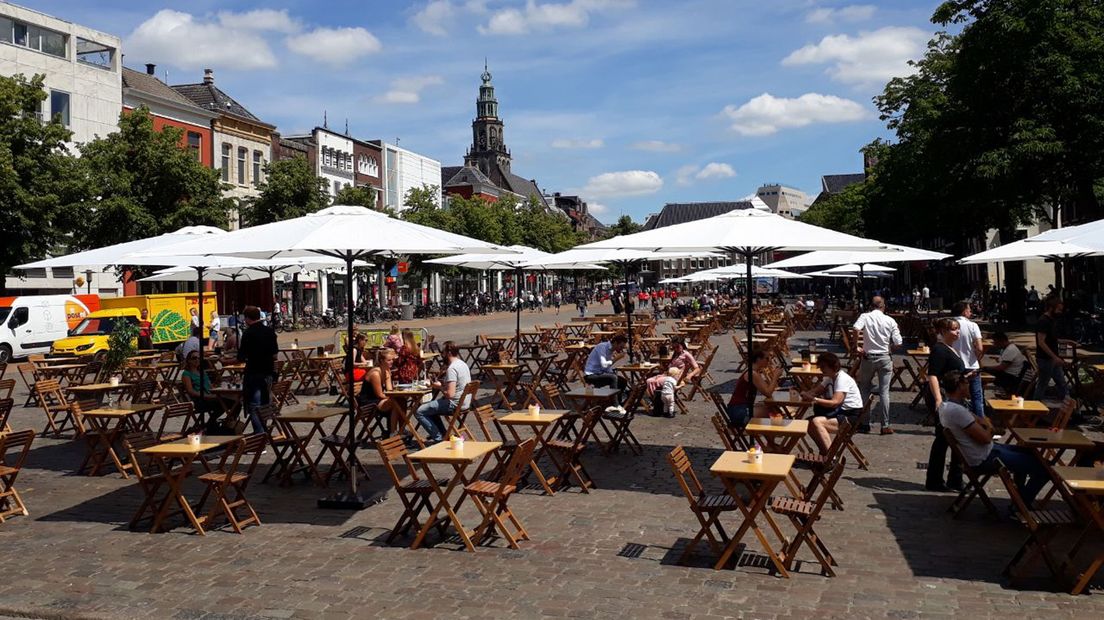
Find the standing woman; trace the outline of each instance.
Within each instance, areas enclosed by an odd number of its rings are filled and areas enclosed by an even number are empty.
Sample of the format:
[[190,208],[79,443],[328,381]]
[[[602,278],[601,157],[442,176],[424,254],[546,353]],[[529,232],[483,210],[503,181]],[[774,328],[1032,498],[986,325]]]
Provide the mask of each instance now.
[[221,322],[217,310],[212,310],[210,314],[209,329],[209,341],[208,345],[210,349],[214,349],[218,346],[221,327]]
[[935,435],[930,451],[926,479],[926,489],[932,491],[943,491],[961,488],[962,482],[961,465],[953,454],[945,483],[943,474],[948,447],[938,413],[943,404],[940,380],[947,372],[954,371],[965,374],[965,364],[953,346],[960,336],[960,324],[955,319],[942,318],[935,321],[934,325],[938,341],[931,348],[928,365],[926,389],[926,402],[930,412],[935,418]]
[[423,367],[422,352],[421,348],[416,341],[413,332],[409,330],[403,330],[402,335],[403,344],[398,351],[398,356],[395,367],[395,375],[400,383],[411,383],[418,379]]

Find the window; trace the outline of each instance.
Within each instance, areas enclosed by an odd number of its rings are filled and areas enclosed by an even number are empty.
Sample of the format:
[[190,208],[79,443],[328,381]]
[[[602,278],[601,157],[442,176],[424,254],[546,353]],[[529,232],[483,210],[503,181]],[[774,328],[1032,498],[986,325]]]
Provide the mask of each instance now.
[[28,46],[28,28],[26,24],[15,22],[13,31],[14,35],[14,43],[17,45]]
[[201,156],[202,136],[198,132],[187,131],[187,146],[190,152],[198,162],[202,160]]
[[238,147],[238,158],[237,183],[240,185],[246,185],[247,156],[249,151],[243,147]]
[[253,150],[253,185],[258,187],[261,181],[262,159],[262,152],[258,150]]
[[51,91],[50,95],[51,119],[58,119],[61,124],[67,127],[70,125],[70,94],[60,91]]
[[323,149],[323,165],[328,167],[332,166],[332,157],[330,149],[327,147]]
[[23,23],[5,17],[0,19],[0,40],[46,53],[58,57],[65,58],[67,54],[67,37],[62,33]]
[[0,41],[7,43],[13,43],[13,21],[9,18],[4,16],[0,16]]
[[223,143],[221,149],[221,175],[222,181],[228,183],[230,178],[231,156],[231,145],[227,143]]
[[106,69],[112,69],[113,65],[115,50],[105,45],[78,37],[76,41],[76,60],[81,63]]

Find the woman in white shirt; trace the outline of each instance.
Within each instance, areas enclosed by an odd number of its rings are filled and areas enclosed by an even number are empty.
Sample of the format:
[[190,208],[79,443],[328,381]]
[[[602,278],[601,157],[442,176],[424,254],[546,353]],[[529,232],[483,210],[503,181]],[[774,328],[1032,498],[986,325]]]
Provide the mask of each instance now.
[[208,345],[212,350],[218,346],[220,330],[221,330],[221,322],[217,310],[211,312],[209,326],[209,343]]
[[810,422],[810,433],[817,444],[822,454],[827,453],[831,442],[831,436],[839,431],[839,419],[845,419],[853,427],[858,424],[863,408],[863,400],[857,384],[841,367],[839,359],[834,353],[822,353],[817,360],[818,367],[827,381],[811,391],[802,392],[802,398],[813,401],[814,415]]

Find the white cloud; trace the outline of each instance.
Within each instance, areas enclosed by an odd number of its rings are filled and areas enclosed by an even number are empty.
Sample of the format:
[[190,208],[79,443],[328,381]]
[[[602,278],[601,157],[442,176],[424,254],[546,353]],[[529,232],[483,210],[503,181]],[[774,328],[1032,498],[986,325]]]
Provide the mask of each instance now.
[[835,123],[859,121],[869,117],[868,111],[857,102],[835,96],[815,93],[808,93],[796,98],[780,98],[764,93],[739,106],[729,105],[724,108],[722,115],[728,118],[734,131],[744,136],[761,136],[773,134],[781,129],[807,126],[816,123]]
[[631,148],[642,151],[652,152],[671,153],[682,151],[682,146],[678,144],[666,142],[658,140],[647,140],[645,141],[639,141],[632,144]]
[[332,28],[320,27],[309,32],[288,37],[286,41],[287,47],[295,53],[306,56],[319,62],[341,66],[354,61],[365,55],[380,51],[382,46],[379,40],[364,28],[358,27]]
[[452,21],[456,13],[456,7],[448,0],[433,0],[426,5],[410,19],[416,26],[427,33],[439,36],[447,35],[447,24]]
[[607,172],[590,178],[581,192],[584,196],[601,198],[606,197],[633,196],[649,194],[657,192],[663,185],[663,179],[654,171],[630,170],[629,171]]
[[817,64],[828,64],[827,74],[837,81],[861,86],[882,85],[892,77],[909,75],[916,70],[908,65],[908,61],[920,58],[924,52],[929,33],[915,27],[885,27],[874,31],[862,32],[853,37],[847,34],[826,36],[819,43],[807,45],[794,51],[783,59],[782,64],[786,66]]
[[287,10],[259,9],[240,13],[225,11],[219,11],[218,18],[220,23],[229,28],[238,28],[246,30],[269,31],[288,33],[292,33],[301,29],[298,21],[288,15]]
[[587,201],[587,207],[588,211],[591,215],[596,217],[598,216],[607,214],[609,212],[609,208],[607,205],[600,203]]
[[596,149],[604,147],[604,141],[601,139],[570,139],[563,138],[559,139],[554,139],[551,143],[552,148],[561,149]]
[[191,14],[167,9],[163,9],[138,26],[126,39],[125,49],[131,62],[156,62],[186,69],[214,67],[249,70],[272,68],[277,64],[276,58],[266,41],[257,33],[244,28],[230,26],[220,23],[199,21]]
[[806,15],[806,22],[811,23],[817,23],[830,24],[838,21],[851,22],[855,22],[868,20],[873,17],[877,9],[874,5],[849,5],[838,8],[818,8],[811,11]]
[[384,103],[407,104],[419,103],[421,95],[421,91],[430,86],[441,85],[444,81],[442,77],[434,75],[425,75],[396,78],[392,80],[390,90],[375,99]]
[[726,163],[714,162],[710,162],[704,166],[690,165],[685,165],[679,168],[676,172],[676,182],[680,185],[687,186],[693,184],[694,181],[702,181],[736,177],[736,173],[732,166]]
[[542,2],[535,0],[527,0],[523,8],[504,8],[494,12],[486,24],[478,27],[479,32],[486,35],[522,35],[534,30],[557,28],[579,28],[587,25],[593,13],[629,8],[635,5],[635,0],[572,0],[566,3]]

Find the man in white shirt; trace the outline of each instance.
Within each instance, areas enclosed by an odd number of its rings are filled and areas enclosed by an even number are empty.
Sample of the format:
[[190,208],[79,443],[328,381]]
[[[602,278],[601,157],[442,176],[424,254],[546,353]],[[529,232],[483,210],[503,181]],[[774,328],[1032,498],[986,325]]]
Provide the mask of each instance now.
[[930,289],[926,285],[921,289],[922,304],[921,302],[922,309],[926,311],[930,311]]
[[998,364],[990,366],[983,366],[982,369],[994,375],[996,384],[1011,395],[1015,395],[1021,383],[1024,366],[1027,362],[1022,352],[1016,345],[1011,343],[1006,333],[998,332],[993,335],[993,345],[1001,351]]
[[970,401],[971,409],[978,418],[984,416],[984,399],[979,360],[983,355],[984,350],[980,328],[972,320],[972,310],[969,303],[965,301],[955,302],[952,308],[952,314],[960,327],[960,337],[954,342],[953,347],[962,360],[969,378],[970,386]]
[[[862,345],[857,352],[863,357],[857,376],[858,384],[863,396],[864,403],[869,400],[874,377],[877,375],[879,404],[877,416],[881,423],[881,434],[886,435],[893,433],[890,420],[890,385],[893,371],[892,348],[901,346],[903,341],[898,325],[894,319],[884,314],[885,304],[883,297],[875,296],[872,300],[872,309],[868,312],[860,315],[853,327],[862,334]],[[869,432],[869,423],[859,430]]]

